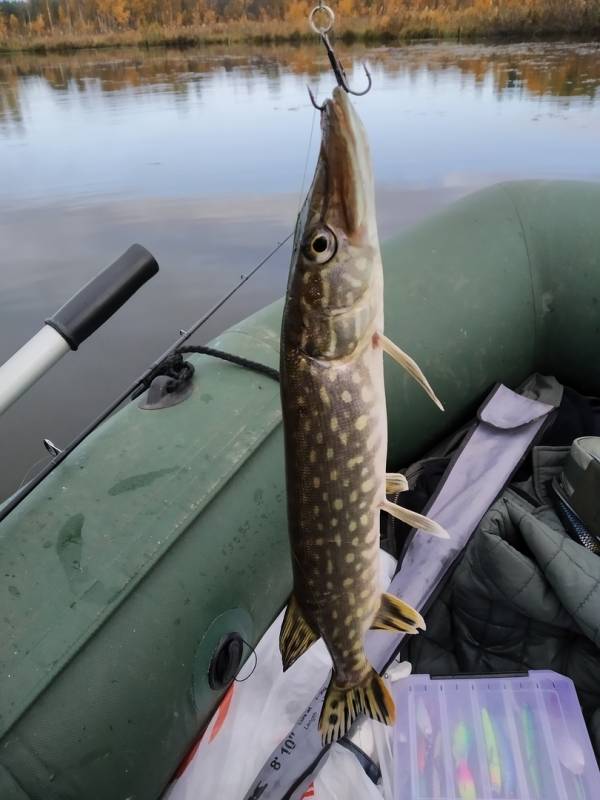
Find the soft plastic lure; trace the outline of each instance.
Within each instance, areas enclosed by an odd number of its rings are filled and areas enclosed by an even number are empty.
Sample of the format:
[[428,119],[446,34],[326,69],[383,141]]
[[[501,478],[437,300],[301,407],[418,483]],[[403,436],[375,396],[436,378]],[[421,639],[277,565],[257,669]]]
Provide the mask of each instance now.
[[425,738],[421,736],[418,740],[417,745],[417,765],[419,773],[424,773],[426,768],[428,752],[429,750],[428,744]]
[[457,783],[458,793],[461,800],[477,800],[477,793],[473,776],[466,761],[462,761],[457,768]]
[[530,788],[535,796],[536,800],[542,800],[543,796],[542,791],[542,775],[540,771],[539,758],[534,718],[532,710],[528,705],[524,705],[521,709],[520,721],[524,747],[525,757],[530,783]]
[[471,736],[466,725],[462,720],[455,726],[452,742],[452,751],[454,759],[457,764],[467,759],[471,743]]
[[423,734],[426,739],[431,739],[433,732],[433,728],[430,716],[426,705],[422,697],[418,699],[416,711],[416,720],[419,731]]
[[496,733],[498,746],[502,768],[503,793],[506,798],[515,798],[517,795],[517,779],[513,753],[510,744],[505,728],[502,724],[497,723],[496,728]]
[[492,719],[487,709],[484,706],[481,710],[481,718],[489,775],[490,785],[492,793],[496,796],[500,795],[502,790],[502,780],[501,761],[499,751],[498,743]]
[[432,738],[433,734],[433,728],[430,716],[423,698],[419,698],[416,709],[416,717],[418,738],[417,741],[417,765],[419,773],[419,783],[424,796],[428,794],[428,788],[433,772],[431,761],[433,742]]
[[436,798],[443,797],[442,786],[442,780],[438,765],[442,763],[443,756],[442,753],[442,738],[439,730],[434,740],[432,758],[433,762],[432,777],[432,787],[431,796]]
[[472,741],[471,735],[465,723],[462,721],[455,726],[452,742],[452,751],[454,759],[456,763],[456,778],[458,793],[460,800],[477,800],[477,793],[474,778],[468,764],[468,756]]
[[[588,795],[582,777],[586,766],[584,753],[577,739],[570,733],[562,712],[557,695],[553,692],[547,692],[545,698],[547,708],[550,712],[553,735],[558,757],[563,769],[563,775],[570,799],[573,795],[573,800],[587,800]],[[574,793],[570,790],[569,785],[573,785]]]
[[588,800],[588,796],[582,777],[579,775],[575,775],[573,776],[576,789],[576,800]]

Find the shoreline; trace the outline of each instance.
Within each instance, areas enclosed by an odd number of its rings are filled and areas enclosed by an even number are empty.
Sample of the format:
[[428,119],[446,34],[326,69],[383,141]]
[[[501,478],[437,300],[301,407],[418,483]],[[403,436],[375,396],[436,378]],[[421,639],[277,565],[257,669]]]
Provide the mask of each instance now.
[[[0,56],[22,53],[45,54],[65,54],[82,50],[101,50],[115,48],[187,48],[216,46],[249,45],[257,46],[318,44],[317,35],[310,30],[302,30],[289,23],[253,22],[240,25],[215,24],[207,26],[118,31],[99,34],[80,34],[56,33],[52,36],[18,37],[0,43]],[[341,27],[334,38],[343,44],[394,45],[433,41],[496,43],[523,42],[549,42],[561,40],[600,42],[600,25],[592,27],[563,26],[507,28],[492,30],[486,26],[465,28],[460,26],[441,28],[431,26],[394,30],[385,25],[378,25],[375,19],[359,20],[350,27]]]

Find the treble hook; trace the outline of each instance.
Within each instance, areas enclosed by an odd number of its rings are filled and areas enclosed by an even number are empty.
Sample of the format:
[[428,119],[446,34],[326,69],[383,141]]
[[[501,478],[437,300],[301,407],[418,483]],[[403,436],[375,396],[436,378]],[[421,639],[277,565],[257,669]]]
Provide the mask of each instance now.
[[[349,94],[360,96],[367,94],[370,90],[372,85],[372,81],[370,73],[366,65],[363,65],[368,81],[367,87],[362,91],[355,91],[350,88],[345,71],[330,42],[328,36],[328,31],[332,28],[335,17],[334,13],[330,7],[323,4],[313,8],[309,16],[309,21],[311,26],[320,37],[325,47],[331,67],[336,78],[337,84]],[[329,18],[324,27],[318,27],[314,20],[315,15],[319,12],[324,12]],[[313,94],[309,86],[308,90],[312,105],[321,111],[325,108],[317,104]]]
[[311,102],[312,105],[318,110],[322,112],[325,108],[325,104],[321,105],[317,103],[310,86],[307,85],[307,88]]

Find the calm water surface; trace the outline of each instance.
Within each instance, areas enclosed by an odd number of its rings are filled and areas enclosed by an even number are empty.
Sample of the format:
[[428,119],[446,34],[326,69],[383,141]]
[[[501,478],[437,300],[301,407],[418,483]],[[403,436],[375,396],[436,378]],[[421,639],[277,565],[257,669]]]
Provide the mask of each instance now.
[[[43,57],[23,55],[0,59],[0,362],[13,353],[70,294],[135,240],[152,250],[161,265],[161,273],[84,346],[61,363],[0,420],[0,498],[15,490],[35,461],[44,456],[40,440],[46,436],[62,446],[112,399],[119,390],[267,251],[292,229],[302,190],[311,176],[318,142],[318,121],[306,94],[307,81],[324,98],[333,81],[320,49],[288,47],[95,52]],[[600,179],[600,44],[550,44],[497,46],[429,44],[396,48],[346,49],[341,52],[355,85],[362,87],[361,61],[368,63],[373,75],[373,91],[355,102],[370,135],[378,190],[378,217],[382,236],[387,236],[465,193],[499,180],[531,177]],[[290,258],[287,247],[203,330],[200,342],[282,294]]]

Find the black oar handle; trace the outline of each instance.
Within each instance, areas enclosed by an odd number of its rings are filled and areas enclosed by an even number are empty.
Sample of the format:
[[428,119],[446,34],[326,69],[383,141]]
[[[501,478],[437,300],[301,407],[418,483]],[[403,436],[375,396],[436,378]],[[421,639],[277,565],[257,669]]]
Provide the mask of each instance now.
[[139,244],[134,244],[127,251],[84,286],[53,315],[44,321],[56,330],[67,342],[72,350],[76,350],[81,343],[91,335],[119,309],[141,286],[158,272],[159,266],[151,253]]

